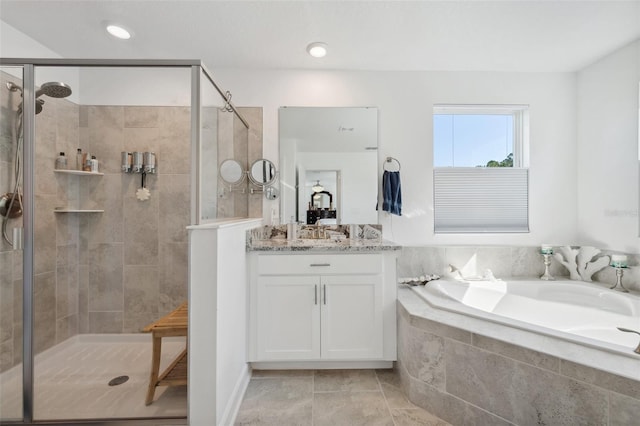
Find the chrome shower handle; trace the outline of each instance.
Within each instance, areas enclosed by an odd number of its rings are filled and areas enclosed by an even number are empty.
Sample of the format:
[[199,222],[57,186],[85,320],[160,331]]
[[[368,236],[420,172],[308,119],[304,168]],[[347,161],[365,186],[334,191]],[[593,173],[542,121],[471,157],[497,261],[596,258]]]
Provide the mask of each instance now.
[[[634,333],[640,335],[640,331],[633,330],[625,328],[619,327],[617,327],[618,330],[624,332]],[[640,354],[640,342],[634,351],[635,353]]]

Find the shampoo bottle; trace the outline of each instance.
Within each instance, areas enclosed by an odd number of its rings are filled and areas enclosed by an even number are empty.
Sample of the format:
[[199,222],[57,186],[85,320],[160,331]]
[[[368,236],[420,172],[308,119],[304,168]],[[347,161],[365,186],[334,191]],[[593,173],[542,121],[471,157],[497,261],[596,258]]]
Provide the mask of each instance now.
[[81,171],[83,168],[83,156],[81,148],[79,148],[77,149],[76,160],[76,170],[77,170]]
[[67,168],[67,159],[64,152],[60,152],[58,157],[56,158],[55,165],[55,169],[60,170],[66,170]]
[[99,170],[98,161],[95,156],[92,156],[90,162],[90,171],[94,173],[97,173]]

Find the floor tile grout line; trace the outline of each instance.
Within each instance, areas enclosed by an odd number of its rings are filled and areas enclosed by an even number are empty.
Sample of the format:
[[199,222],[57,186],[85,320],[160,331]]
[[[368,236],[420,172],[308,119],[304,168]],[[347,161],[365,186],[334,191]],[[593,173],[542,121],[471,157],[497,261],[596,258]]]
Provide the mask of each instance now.
[[391,419],[394,426],[397,426],[396,422],[394,418],[386,396],[382,387],[382,384],[378,375],[378,373],[374,368],[374,374],[376,378],[380,392],[385,402],[386,407]]
[[315,371],[317,370],[314,370],[311,377],[312,383],[312,396],[311,415],[311,426],[314,426],[314,419],[315,399]]

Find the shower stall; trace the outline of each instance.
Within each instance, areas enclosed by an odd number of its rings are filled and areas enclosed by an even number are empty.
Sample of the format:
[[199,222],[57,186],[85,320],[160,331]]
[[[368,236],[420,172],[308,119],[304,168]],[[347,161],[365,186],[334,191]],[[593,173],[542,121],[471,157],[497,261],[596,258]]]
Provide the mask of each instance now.
[[[73,424],[91,421],[125,422],[134,419],[151,424],[180,424],[187,416],[187,398],[185,386],[158,387],[152,404],[145,405],[152,356],[150,336],[140,330],[188,300],[187,254],[187,226],[215,220],[219,214],[217,168],[221,143],[247,144],[248,124],[200,61],[21,59],[0,59],[0,218],[3,227],[0,242],[0,424],[57,423]],[[161,364],[165,366],[185,347],[185,337],[172,337],[163,342]],[[130,168],[129,157],[146,160],[140,169]]]

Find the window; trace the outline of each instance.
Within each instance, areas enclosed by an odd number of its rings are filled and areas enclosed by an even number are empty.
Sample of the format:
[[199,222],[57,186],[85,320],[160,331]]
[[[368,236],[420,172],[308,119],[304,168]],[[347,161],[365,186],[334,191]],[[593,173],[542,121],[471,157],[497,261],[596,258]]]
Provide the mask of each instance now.
[[519,105],[515,106],[438,105],[434,107],[433,119],[434,133],[434,229],[436,233],[521,232],[528,232],[528,107]]

